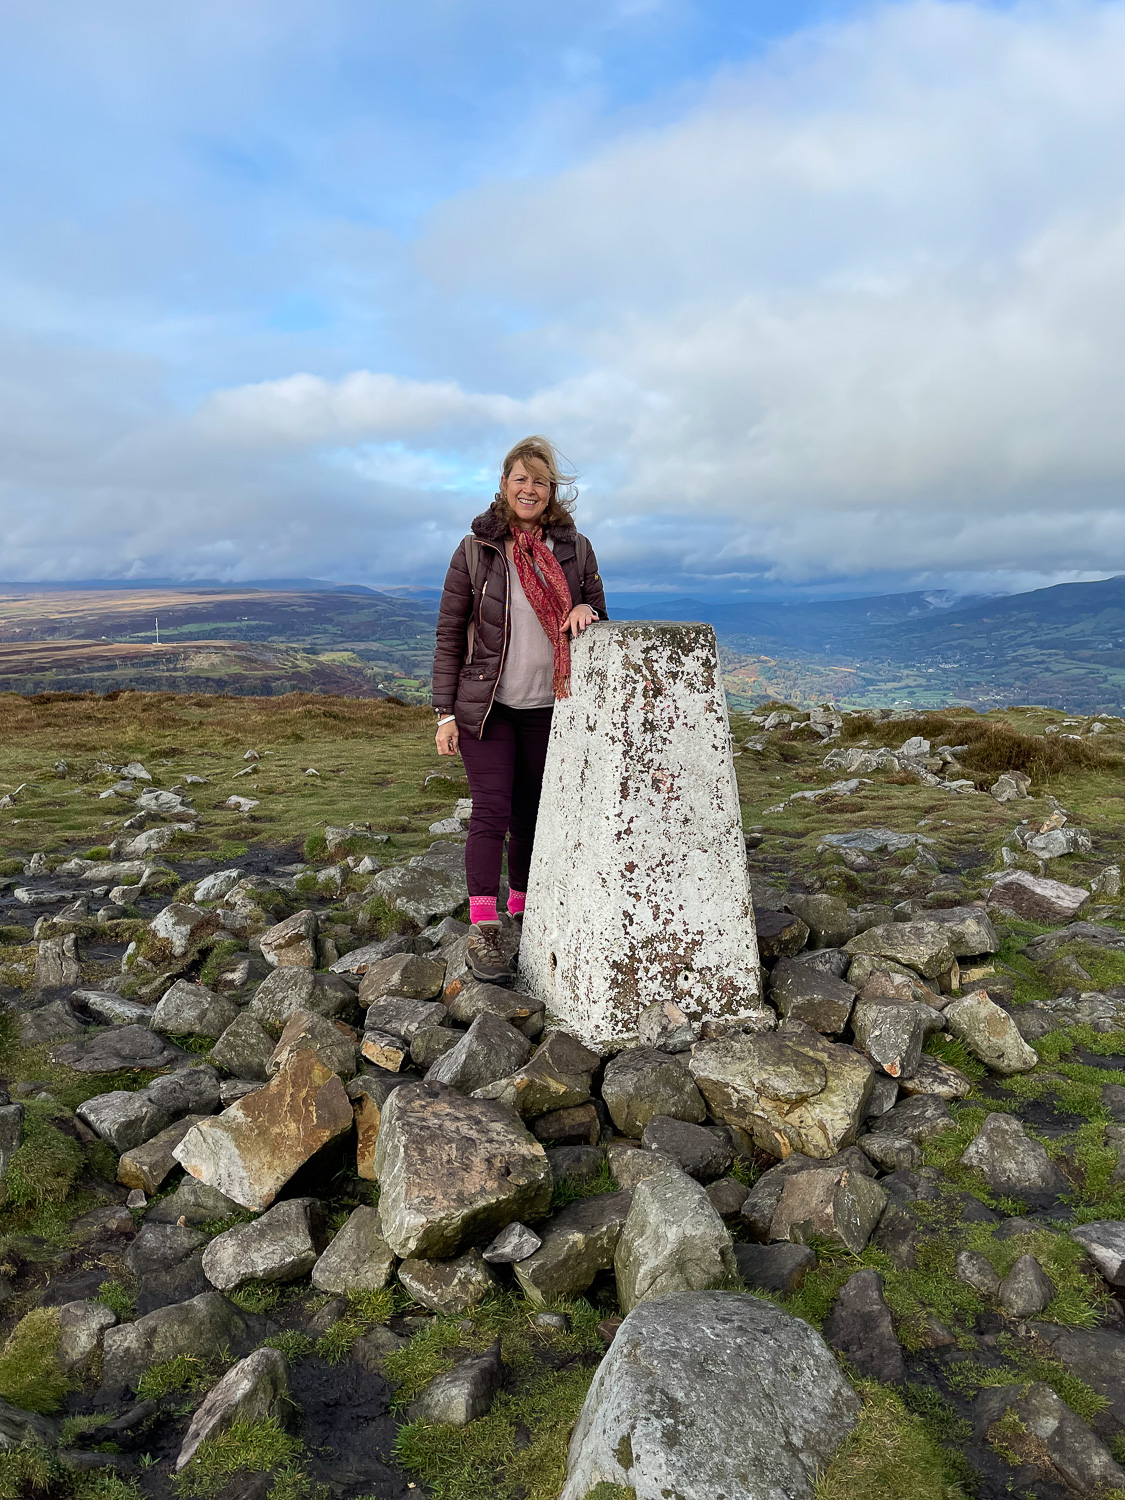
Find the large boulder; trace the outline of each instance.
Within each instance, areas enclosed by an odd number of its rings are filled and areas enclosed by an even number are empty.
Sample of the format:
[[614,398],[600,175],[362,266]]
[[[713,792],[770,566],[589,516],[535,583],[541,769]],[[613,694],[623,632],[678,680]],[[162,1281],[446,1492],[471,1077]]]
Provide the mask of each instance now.
[[638,1303],[675,1292],[703,1290],[731,1282],[737,1275],[731,1235],[701,1185],[678,1170],[670,1170],[639,1182],[617,1243],[614,1260],[619,1304],[624,1312],[630,1312]]
[[351,1292],[381,1289],[389,1284],[397,1260],[382,1235],[378,1208],[361,1205],[355,1209],[316,1262],[311,1277],[313,1286],[321,1291],[341,1295]]
[[357,1174],[366,1180],[375,1181],[374,1152],[381,1125],[383,1107],[393,1091],[408,1082],[416,1082],[418,1078],[371,1072],[353,1079],[347,1086],[347,1094],[352,1103],[357,1135]]
[[380,1214],[384,1238],[401,1258],[451,1256],[465,1243],[486,1243],[505,1225],[516,1220],[527,1222],[545,1216],[552,1196],[551,1172],[544,1149],[507,1108],[491,1101],[465,1097],[444,1085],[425,1083],[402,1086],[384,1102],[372,1166],[381,1187]]
[[1010,870],[998,877],[992,884],[989,894],[990,903],[1028,921],[1043,923],[1058,923],[1071,922],[1077,914],[1090,900],[1090,891],[1054,880],[1036,876],[1021,870]]
[[845,1356],[860,1377],[874,1379],[884,1383],[895,1383],[905,1380],[906,1369],[901,1345],[895,1332],[892,1318],[883,1296],[882,1278],[876,1270],[865,1269],[853,1273],[844,1284],[824,1328],[825,1337],[832,1347]]
[[827,893],[801,894],[788,893],[786,903],[792,912],[804,922],[808,928],[814,948],[839,948],[856,934],[856,920],[843,898]]
[[369,1006],[386,997],[397,997],[417,1001],[430,1001],[440,995],[444,986],[446,967],[444,960],[403,953],[378,959],[364,966],[359,992],[360,1004]]
[[446,1085],[465,1093],[472,1093],[508,1076],[527,1062],[532,1052],[531,1043],[509,1023],[492,1015],[482,1015],[474,1021],[467,1032],[431,1066],[426,1075],[428,1082]]
[[889,1076],[896,1079],[913,1075],[918,1068],[926,1035],[943,1028],[939,1014],[930,1007],[916,1002],[890,1002],[876,1000],[857,1003],[852,1018],[852,1027],[856,1045],[874,1064]]
[[714,1500],[720,1496],[777,1500],[813,1500],[819,1474],[857,1423],[861,1403],[820,1335],[808,1324],[764,1300],[745,1294],[706,1291],[677,1293],[640,1305],[624,1320],[595,1376],[571,1440],[566,1481],[559,1500],[584,1500],[600,1484],[633,1491],[637,1500]]
[[288,1371],[284,1355],[277,1349],[261,1347],[233,1366],[211,1390],[193,1416],[174,1465],[177,1473],[189,1463],[204,1440],[216,1437],[237,1422],[259,1422],[275,1416],[283,1416],[288,1392]]
[[103,1385],[111,1390],[131,1385],[151,1366],[184,1355],[205,1361],[212,1359],[217,1349],[224,1348],[237,1357],[247,1353],[271,1329],[264,1319],[241,1312],[216,1291],[208,1291],[181,1303],[163,1307],[134,1321],[106,1330],[103,1348]]
[[368,889],[371,894],[380,896],[390,906],[424,928],[434,919],[450,915],[467,900],[468,894],[463,867],[464,850],[458,845],[462,868],[459,872],[425,861],[425,857],[413,860],[407,865],[394,866],[376,873]]
[[108,1093],[94,1096],[80,1104],[76,1112],[78,1118],[120,1154],[139,1146],[162,1132],[170,1123],[170,1115],[152,1099],[147,1090],[134,1091],[115,1090]]
[[940,923],[930,920],[905,922],[895,922],[869,928],[844,944],[846,951],[855,956],[863,955],[892,960],[916,972],[926,978],[935,979],[949,972],[954,965],[954,956],[947,931]]
[[857,994],[854,987],[835,975],[796,959],[782,958],[777,961],[769,976],[769,998],[785,1019],[806,1023],[821,1034],[840,1034],[846,1026]]
[[181,979],[172,985],[157,1004],[151,1019],[152,1031],[171,1036],[182,1035],[216,1041],[240,1014],[239,1007],[230,1000],[214,993],[206,987]]
[[311,910],[303,910],[269,928],[260,938],[262,955],[272,967],[292,967],[314,970],[317,966],[317,917]]
[[[153,938],[175,958],[182,958],[220,927],[219,919],[215,912],[206,910],[189,903],[172,903],[161,911],[148,925]],[[90,879],[89,872],[84,878]]]
[[331,1140],[352,1128],[352,1107],[339,1077],[308,1051],[298,1052],[270,1083],[239,1100],[222,1113],[195,1126],[175,1150],[175,1157],[191,1175],[219,1190],[245,1207],[260,1212],[269,1206],[295,1171]]
[[887,1204],[887,1193],[877,1183],[863,1173],[846,1167],[828,1166],[794,1173],[786,1179],[770,1225],[769,1238],[775,1241],[787,1240],[804,1245],[815,1236],[832,1241],[859,1255],[864,1249]]
[[122,1153],[118,1161],[117,1181],[126,1188],[143,1190],[148,1196],[156,1194],[167,1177],[178,1165],[174,1152],[188,1131],[204,1119],[205,1115],[190,1114],[162,1130],[150,1139]]
[[281,1202],[253,1222],[238,1225],[216,1236],[203,1253],[203,1270],[211,1284],[222,1291],[232,1290],[249,1281],[286,1282],[298,1279],[310,1271],[316,1263],[318,1252],[316,1229],[321,1208],[316,1199],[296,1198]]
[[553,1297],[572,1298],[580,1295],[589,1288],[597,1274],[612,1267],[619,1237],[631,1206],[632,1194],[627,1191],[614,1194],[600,1194],[576,1200],[536,1227],[540,1246],[513,1266],[519,1286],[530,1300],[540,1304]]
[[278,967],[259,985],[247,1010],[248,1014],[268,1030],[279,1033],[298,1010],[312,1011],[328,1018],[350,1020],[355,1016],[358,1008],[355,993],[341,976],[327,973],[318,973],[296,966]]
[[990,1113],[960,1158],[961,1164],[978,1169],[993,1190],[1007,1195],[1033,1199],[1056,1196],[1068,1190],[1067,1179],[1047,1154],[1042,1145],[1028,1136],[1017,1117],[1003,1113]]
[[983,1443],[993,1437],[1020,1462],[1036,1470],[1054,1489],[1059,1479],[1074,1495],[1093,1496],[1125,1489],[1125,1472],[1091,1429],[1065,1404],[1048,1383],[1037,1381],[1029,1384],[1014,1384],[986,1388],[977,1396],[973,1409],[974,1436]]
[[1005,1076],[1033,1069],[1039,1061],[1038,1054],[1023,1040],[1012,1017],[992,1000],[984,990],[978,990],[946,1006],[943,1015],[945,1025],[992,1071]]
[[793,1151],[816,1157],[829,1157],[853,1140],[864,1117],[875,1074],[870,1062],[852,1047],[830,1042],[802,1023],[789,1023],[776,1033],[739,1034],[695,1045],[690,1070],[714,1116],[749,1133],[761,1149],[781,1158]]
[[600,1057],[564,1030],[549,1031],[530,1060],[511,1075],[480,1091],[480,1096],[496,1099],[512,1107],[524,1118],[531,1118],[551,1111],[580,1105],[590,1098],[592,1076],[600,1062]]
[[409,1419],[457,1427],[462,1427],[487,1413],[502,1385],[504,1376],[500,1342],[498,1341],[485,1353],[462,1360],[451,1370],[433,1378],[408,1410]]
[[1070,1230],[1070,1237],[1081,1245],[1106,1282],[1112,1287],[1120,1289],[1125,1288],[1125,1220],[1094,1220]]
[[414,1258],[404,1260],[398,1268],[398,1280],[414,1301],[436,1313],[454,1316],[465,1316],[497,1289],[496,1279],[476,1247],[453,1259],[436,1261]]
[[625,1135],[639,1139],[650,1120],[658,1114],[699,1124],[706,1118],[707,1110],[699,1091],[688,1072],[674,1056],[644,1047],[634,1047],[620,1052],[607,1064],[602,1082],[602,1095],[614,1124]]
[[242,1011],[223,1032],[209,1054],[213,1062],[235,1078],[264,1081],[268,1078],[268,1064],[275,1047],[275,1038],[249,1013]]
[[959,959],[998,952],[1001,943],[984,907],[969,905],[935,910],[929,913],[928,920],[939,923],[945,930],[947,939],[955,957]]
[[673,1160],[688,1175],[705,1184],[723,1176],[731,1165],[732,1156],[728,1133],[717,1127],[708,1128],[658,1115],[646,1125],[641,1144],[649,1151],[654,1151]]
[[344,1079],[350,1079],[356,1071],[357,1037],[344,1023],[335,1023],[313,1011],[296,1011],[287,1023],[276,1046],[265,1065],[268,1076],[275,1076],[302,1050],[310,1051],[328,1068]]
[[163,1068],[184,1060],[186,1055],[182,1050],[151,1031],[147,1025],[127,1024],[67,1043],[51,1050],[51,1061],[84,1073],[112,1073],[124,1071],[145,1071]]

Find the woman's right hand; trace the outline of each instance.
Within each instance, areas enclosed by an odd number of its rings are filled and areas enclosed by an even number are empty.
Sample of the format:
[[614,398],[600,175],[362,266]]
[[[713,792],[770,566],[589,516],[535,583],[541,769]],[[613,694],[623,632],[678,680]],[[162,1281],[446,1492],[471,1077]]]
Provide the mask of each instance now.
[[459,740],[458,725],[454,719],[437,728],[435,739],[439,755],[452,756],[458,754]]

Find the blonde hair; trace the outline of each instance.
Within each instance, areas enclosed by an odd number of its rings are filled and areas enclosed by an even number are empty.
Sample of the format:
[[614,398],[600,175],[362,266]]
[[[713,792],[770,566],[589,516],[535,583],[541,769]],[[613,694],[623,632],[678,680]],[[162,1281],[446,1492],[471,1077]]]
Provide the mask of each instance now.
[[[572,524],[570,512],[578,494],[575,484],[575,475],[565,472],[565,461],[550,440],[541,435],[531,435],[521,440],[510,449],[502,462],[502,480],[507,480],[517,462],[522,462],[529,470],[545,475],[550,482],[550,500],[542,518],[542,525]],[[510,524],[515,517],[502,493],[497,491],[493,508]]]

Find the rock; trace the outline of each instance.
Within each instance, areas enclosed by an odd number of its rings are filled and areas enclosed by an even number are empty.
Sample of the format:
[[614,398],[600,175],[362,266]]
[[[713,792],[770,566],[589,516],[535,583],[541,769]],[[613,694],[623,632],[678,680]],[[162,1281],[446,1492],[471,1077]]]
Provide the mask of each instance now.
[[[449,1022],[449,1014],[445,1006],[439,1003],[397,997],[377,1001],[369,1006],[364,1023],[367,1029],[385,1032],[410,1044],[424,1028]],[[459,1039],[455,1033],[454,1041]]]
[[1117,1288],[1125,1288],[1125,1220],[1095,1220],[1069,1230],[1070,1237],[1081,1245],[1101,1275],[1110,1286]]
[[959,959],[998,952],[1001,943],[984,907],[970,905],[933,910],[927,919],[945,928],[946,936],[955,957]]
[[767,962],[796,955],[804,948],[809,936],[808,928],[799,918],[788,912],[767,910],[755,904],[754,909],[754,919],[760,958]]
[[948,1101],[966,1098],[972,1090],[971,1080],[953,1066],[932,1055],[923,1052],[913,1073],[899,1081],[903,1093],[909,1096],[919,1094],[933,1094]]
[[850,940],[844,947],[853,956],[863,955],[896,961],[926,978],[937,978],[949,972],[954,963],[954,956],[947,932],[941,924],[932,920],[896,922],[869,928]]
[[853,1013],[852,1026],[856,1044],[872,1062],[889,1076],[897,1079],[912,1075],[919,1065],[925,1039],[931,1030],[941,1030],[941,1023],[936,1013],[916,1003],[895,1003],[876,1002],[857,1004]]
[[94,1020],[110,1026],[120,1026],[136,1023],[146,1027],[150,1022],[153,1014],[153,1007],[125,999],[111,992],[88,989],[77,989],[70,996],[71,1003],[81,1006]]
[[999,1286],[998,1296],[1001,1307],[1013,1317],[1022,1318],[1034,1317],[1045,1309],[1055,1295],[1055,1287],[1036,1258],[1029,1253],[1019,1257]]
[[908,1137],[876,1132],[858,1137],[857,1144],[871,1162],[883,1172],[914,1169],[923,1165],[923,1155],[920,1147]]
[[154,1070],[184,1060],[186,1053],[155,1034],[145,1026],[130,1024],[55,1048],[50,1055],[52,1061],[85,1073],[111,1073],[129,1070]]
[[[0,1106],[0,1181],[7,1177],[12,1158],[22,1142],[23,1136],[24,1108],[20,1103],[5,1103]],[[0,1097],[7,1097],[5,1092]]]
[[1088,830],[1072,826],[1053,829],[1038,834],[1029,832],[1021,841],[1028,852],[1042,860],[1052,859],[1075,853],[1087,853],[1092,849],[1092,840]]
[[787,1242],[766,1244],[736,1243],[734,1249],[738,1270],[748,1288],[776,1296],[786,1296],[797,1290],[807,1274],[817,1263],[817,1256],[808,1246]]
[[[66,934],[65,936],[42,939],[38,945],[33,977],[34,986],[39,989],[50,989],[80,984],[81,972],[75,934]],[[57,1036],[45,1040],[58,1040]]]
[[340,1023],[334,1023],[316,1012],[299,1010],[295,1012],[286,1025],[279,1040],[266,1065],[266,1075],[273,1077],[291,1062],[298,1052],[309,1051],[327,1068],[344,1079],[350,1079],[356,1071],[356,1042],[352,1033]]
[[259,1348],[233,1366],[210,1391],[192,1418],[175,1463],[175,1472],[180,1472],[192,1459],[201,1443],[220,1434],[237,1422],[260,1422],[272,1417],[285,1415],[289,1388],[285,1356],[275,1348]]
[[218,1107],[220,1101],[218,1073],[206,1064],[181,1067],[177,1071],[154,1078],[144,1091],[173,1120],[190,1113],[208,1115]]
[[886,1113],[896,1103],[899,1093],[899,1083],[879,1072],[875,1077],[865,1113],[865,1119],[874,1119]]
[[100,1137],[108,1142],[119,1155],[150,1140],[170,1124],[170,1116],[153,1101],[146,1090],[131,1093],[122,1089],[86,1099],[76,1110],[77,1117]]
[[1002,773],[997,780],[989,789],[990,793],[995,800],[1002,803],[1013,800],[1026,799],[1029,794],[1030,778],[1019,772]]
[[508,1023],[494,1016],[482,1015],[476,1019],[455,1046],[443,1054],[427,1073],[427,1082],[446,1085],[465,1093],[471,1093],[508,1076],[527,1062],[532,1050],[529,1041]]
[[1001,1278],[989,1260],[981,1252],[965,1249],[957,1252],[956,1263],[956,1273],[959,1279],[986,1296],[995,1297],[999,1290]]
[[320,1291],[343,1295],[351,1292],[381,1289],[389,1284],[394,1272],[396,1258],[381,1234],[378,1208],[362,1205],[357,1207],[320,1256],[312,1270],[312,1285]]
[[1014,1452],[1018,1461],[1031,1465],[1049,1482],[1059,1479],[1077,1495],[1093,1496],[1125,1487],[1125,1472],[1089,1427],[1062,1401],[1047,1383],[1039,1381],[1028,1385],[1016,1384],[982,1389],[973,1406],[973,1428],[978,1441],[988,1440],[993,1433],[1006,1451]]
[[206,1235],[188,1226],[150,1222],[143,1225],[125,1253],[125,1265],[139,1281],[176,1266],[188,1259],[208,1243]]
[[[224,1030],[210,1053],[212,1061],[236,1078],[264,1081],[268,1078],[268,1064],[275,1047],[274,1037],[248,1013],[242,1011]],[[295,1014],[308,1014],[301,1010]]]
[[303,910],[269,928],[261,937],[261,952],[266,961],[275,968],[292,967],[312,970],[317,968],[317,918],[311,910]]
[[513,1266],[519,1287],[530,1300],[540,1305],[552,1298],[571,1298],[579,1296],[589,1288],[598,1273],[612,1268],[620,1234],[633,1200],[630,1192],[596,1195],[570,1203],[551,1218],[540,1223],[537,1230],[542,1244]]
[[571,1440],[566,1481],[559,1500],[584,1500],[600,1482],[634,1490],[638,1500],[674,1495],[686,1500],[714,1500],[720,1496],[775,1496],[793,1500],[811,1500],[820,1474],[857,1422],[860,1403],[821,1336],[806,1323],[757,1297],[721,1292],[688,1292],[641,1304],[621,1325],[595,1376]]
[[359,991],[360,1004],[369,1006],[386,997],[391,996],[417,1001],[429,1001],[441,995],[444,986],[446,966],[443,960],[418,956],[406,953],[385,957],[365,965]]
[[1032,1070],[1039,1061],[1038,1055],[1022,1038],[1011,1016],[992,1001],[985,990],[979,990],[949,1004],[944,1011],[945,1025],[992,1071],[1005,1076]]
[[[640,1013],[653,1003],[672,998],[689,1019],[734,1018],[762,1007],[744,839],[714,632],[708,625],[604,621],[572,644],[571,695],[556,704],[520,950],[521,983],[588,1045],[629,1045],[637,1041]],[[659,680],[660,709],[653,717],[651,693],[639,685]]]
[[60,1441],[60,1423],[52,1419],[25,1411],[0,1399],[0,1450],[29,1446],[42,1445],[54,1450]]
[[146,1222],[177,1223],[182,1217],[187,1225],[207,1224],[222,1220],[241,1211],[241,1206],[225,1195],[191,1177],[186,1177],[170,1196],[157,1202],[147,1211]]
[[659,1152],[673,1160],[690,1176],[705,1184],[723,1175],[729,1168],[732,1158],[729,1144],[720,1139],[718,1133],[693,1124],[663,1116],[655,1116],[649,1123],[642,1134],[642,1144],[647,1150]]
[[655,1001],[641,1012],[638,1021],[638,1038],[642,1045],[668,1053],[687,1051],[695,1040],[695,1029],[687,1015],[671,1000]]
[[[521,991],[507,988],[497,984],[482,983],[473,979],[466,967],[465,972],[446,983],[445,998],[449,1018],[468,1027],[479,1015],[490,1014],[508,1021],[518,1029],[541,1020],[544,1009],[543,1002]],[[447,970],[447,982],[453,966],[451,962]]]
[[[24,1047],[32,1047],[54,1042],[62,1042],[69,1038],[82,1037],[84,1029],[67,1001],[59,999],[47,1003],[19,1016],[19,1040]],[[70,1044],[77,1049],[83,1047],[83,1042]]]
[[786,1179],[770,1225],[769,1235],[772,1240],[788,1240],[804,1244],[815,1234],[844,1246],[854,1254],[859,1254],[866,1245],[887,1203],[887,1194],[880,1186],[862,1173],[839,1167],[820,1167],[792,1174]]
[[824,1335],[830,1345],[847,1359],[860,1378],[874,1379],[886,1384],[900,1382],[906,1379],[906,1368],[901,1346],[895,1333],[892,1319],[883,1297],[881,1276],[876,1270],[861,1270],[852,1274],[841,1289],[832,1311],[824,1326]]
[[704,1189],[685,1174],[668,1171],[639,1183],[617,1242],[614,1259],[619,1304],[625,1314],[644,1301],[681,1291],[697,1291],[729,1283],[737,1273],[730,1233],[708,1199]]
[[1069,923],[1090,899],[1090,893],[1084,889],[1034,875],[1022,870],[1009,870],[997,878],[992,884],[989,894],[990,903],[1026,920],[1042,923]]
[[392,1033],[374,1030],[364,1031],[360,1049],[363,1058],[374,1065],[378,1069],[397,1073],[410,1059],[410,1045]]
[[374,1151],[381,1124],[383,1106],[393,1090],[404,1083],[419,1080],[385,1074],[367,1073],[351,1081],[346,1088],[352,1104],[357,1132],[357,1173],[361,1177],[374,1182]]
[[647,1048],[635,1047],[618,1053],[606,1066],[602,1087],[602,1095],[614,1124],[622,1133],[639,1139],[649,1121],[658,1114],[699,1124],[706,1118],[706,1106],[688,1072],[671,1056]]
[[453,1255],[465,1240],[487,1240],[511,1221],[532,1222],[547,1213],[552,1193],[550,1170],[543,1148],[506,1108],[490,1101],[467,1098],[442,1085],[423,1083],[400,1087],[385,1101],[372,1164],[381,1186],[380,1209],[384,1237],[401,1258]]
[[1056,1196],[1069,1188],[1067,1180],[1039,1143],[1027,1136],[1018,1118],[1010,1114],[991,1113],[960,1158],[961,1164],[978,1169],[990,1186],[1000,1193],[1036,1199]]
[[433,1378],[409,1409],[409,1421],[423,1421],[461,1427],[485,1415],[490,1409],[503,1383],[504,1373],[500,1344],[499,1340],[485,1353],[462,1360],[452,1370]]
[[657,1175],[666,1170],[677,1171],[683,1170],[672,1159],[659,1152],[642,1150],[631,1141],[620,1139],[609,1142],[607,1156],[611,1173],[621,1188],[632,1189],[645,1178]]
[[901,1101],[878,1118],[872,1127],[872,1132],[907,1138],[919,1146],[956,1127],[944,1099],[930,1095],[916,1095]]
[[239,1006],[201,985],[180,979],[169,988],[157,1005],[151,1019],[151,1030],[168,1036],[182,1035],[215,1040],[240,1016]]
[[602,1123],[596,1107],[591,1100],[583,1104],[555,1110],[536,1116],[530,1123],[530,1127],[536,1138],[545,1144],[554,1146],[575,1145],[596,1145],[600,1138],[602,1130]]
[[501,1231],[483,1252],[483,1258],[489,1265],[502,1264],[511,1264],[525,1259],[539,1249],[542,1243],[540,1236],[523,1224],[514,1222]]
[[220,924],[215,913],[188,903],[172,903],[161,911],[149,924],[149,930],[154,937],[166,946],[172,957],[179,958],[184,957],[201,942],[203,938],[213,933]]
[[203,1268],[208,1280],[221,1291],[231,1290],[249,1281],[288,1282],[302,1277],[314,1267],[318,1254],[315,1238],[315,1218],[320,1206],[314,1198],[294,1198],[278,1204],[253,1222],[238,1225],[216,1236],[203,1253]]
[[190,1174],[218,1189],[243,1206],[259,1212],[268,1207],[295,1171],[331,1140],[351,1129],[353,1114],[341,1080],[308,1051],[298,1052],[271,1082],[235,1103],[219,1116],[196,1124],[175,1150],[176,1157]]
[[856,995],[855,988],[843,980],[803,962],[781,957],[769,975],[769,998],[784,1018],[804,1022],[820,1033],[839,1034],[846,1027]]
[[208,1291],[181,1303],[161,1308],[132,1322],[108,1329],[105,1334],[103,1349],[103,1386],[111,1390],[133,1384],[150,1366],[184,1355],[208,1361],[217,1348],[224,1348],[237,1357],[246,1353],[262,1337],[265,1320],[242,1313],[216,1291]]
[[234,868],[214,872],[197,882],[194,892],[194,899],[196,903],[207,901],[219,901],[233,890],[243,877],[243,871]]
[[590,1098],[592,1076],[600,1062],[599,1056],[562,1030],[550,1030],[528,1063],[511,1075],[482,1091],[481,1096],[498,1099],[512,1107],[524,1118],[531,1118],[552,1111],[580,1105]]
[[454,1259],[438,1261],[409,1258],[400,1263],[398,1274],[399,1282],[414,1300],[434,1312],[445,1315],[462,1316],[472,1311],[489,1295],[496,1290],[497,1282],[476,1248]]
[[737,1036],[695,1045],[690,1068],[714,1116],[749,1133],[757,1146],[771,1154],[783,1156],[794,1150],[810,1156],[828,1157],[853,1140],[863,1116],[875,1073],[867,1059],[850,1047],[828,1042],[808,1026],[790,1021],[780,1032]]
[[138,1189],[150,1195],[157,1193],[170,1172],[178,1165],[174,1151],[188,1131],[207,1116],[196,1114],[189,1114],[156,1134],[145,1142],[123,1152],[118,1162],[117,1181],[127,1188]]
[[267,1029],[279,1033],[298,1010],[313,1011],[330,1019],[350,1020],[357,1012],[356,994],[340,976],[324,973],[317,973],[293,966],[283,966],[275,970],[257,989],[246,1013]]
[[725,1176],[705,1185],[709,1201],[723,1219],[734,1219],[738,1217],[749,1191],[745,1185],[731,1176]]
[[460,1034],[444,1024],[431,1024],[419,1028],[410,1044],[410,1059],[414,1066],[424,1073],[459,1042]]
[[100,1351],[105,1331],[117,1323],[116,1314],[102,1302],[80,1300],[65,1304],[59,1308],[59,1339],[57,1350],[59,1363],[65,1372],[80,1371]]
[[402,934],[397,934],[387,939],[363,945],[350,951],[330,965],[330,972],[340,974],[364,975],[369,967],[383,959],[399,954],[412,954],[414,950],[414,939]]
[[464,875],[413,862],[405,866],[393,866],[379,872],[373,877],[369,890],[371,894],[381,896],[387,904],[415,922],[419,928],[424,928],[434,919],[450,915],[464,903],[468,894]]
[[844,948],[826,948],[807,951],[797,955],[797,961],[815,972],[841,980],[847,972],[851,961],[850,957]]
[[549,1148],[546,1153],[556,1187],[565,1186],[578,1186],[598,1177],[605,1159],[601,1149],[586,1145]]
[[803,921],[808,928],[813,944],[818,948],[842,948],[855,934],[855,920],[842,897],[824,893],[804,895],[790,893],[787,897],[787,903],[793,913]]

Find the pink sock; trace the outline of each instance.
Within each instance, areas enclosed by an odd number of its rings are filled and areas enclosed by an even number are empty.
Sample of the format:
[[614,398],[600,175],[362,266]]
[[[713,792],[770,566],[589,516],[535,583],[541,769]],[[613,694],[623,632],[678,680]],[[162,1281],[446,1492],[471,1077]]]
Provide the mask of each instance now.
[[526,904],[526,893],[510,889],[507,901],[507,912],[511,916],[523,915]]
[[470,922],[475,925],[481,922],[498,922],[497,901],[497,896],[470,896]]

